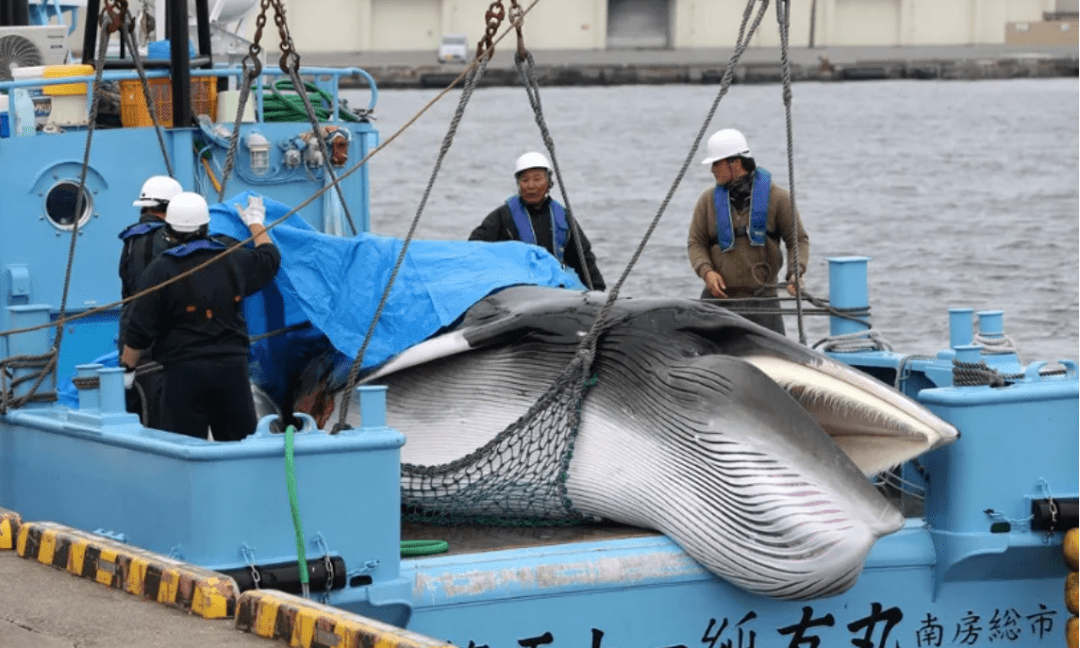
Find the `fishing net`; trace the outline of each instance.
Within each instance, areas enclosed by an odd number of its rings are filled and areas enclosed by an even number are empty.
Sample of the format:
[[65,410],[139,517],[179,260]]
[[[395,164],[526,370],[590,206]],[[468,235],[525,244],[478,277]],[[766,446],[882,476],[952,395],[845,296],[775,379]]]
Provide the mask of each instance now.
[[595,376],[588,375],[592,365],[592,351],[582,348],[548,390],[528,411],[489,442],[468,455],[450,463],[434,466],[402,464],[402,492],[403,518],[410,521],[443,524],[471,523],[510,526],[578,524],[595,520],[575,509],[567,494],[566,481],[580,424],[582,405],[588,388],[597,382]]

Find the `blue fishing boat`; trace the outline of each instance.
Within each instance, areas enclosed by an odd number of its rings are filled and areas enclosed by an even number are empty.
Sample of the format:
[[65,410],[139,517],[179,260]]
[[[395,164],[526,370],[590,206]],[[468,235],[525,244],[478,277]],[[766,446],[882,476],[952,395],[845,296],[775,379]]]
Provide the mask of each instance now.
[[[390,240],[370,233],[367,160],[379,145],[376,84],[360,69],[302,68],[286,46],[280,69],[262,68],[255,57],[231,68],[213,65],[205,0],[196,0],[197,44],[190,51],[186,2],[170,2],[169,58],[108,57],[108,28],[125,13],[124,3],[88,1],[87,12],[106,17],[86,30],[82,65],[59,63],[0,82],[9,99],[0,157],[6,200],[0,211],[0,288],[9,303],[0,313],[0,549],[208,618],[233,618],[239,629],[300,646],[392,645],[655,647],[1061,645],[1067,628],[1075,642],[1080,369],[1073,359],[1021,363],[1006,334],[1003,311],[949,310],[949,348],[920,356],[879,347],[870,335],[869,258],[846,257],[829,260],[830,351],[810,350],[708,303],[670,299],[620,299],[588,290],[534,245]],[[263,196],[283,265],[275,282],[243,304],[252,339],[251,367],[260,423],[243,441],[218,442],[147,427],[126,407],[123,370],[115,365],[121,288],[114,271],[140,185],[150,175],[168,175],[209,199],[213,232],[246,237],[233,206],[250,193]],[[349,107],[338,94],[343,78],[366,86],[371,100],[362,108]],[[115,121],[101,107],[106,87],[119,88]],[[472,273],[470,263],[507,272]]]

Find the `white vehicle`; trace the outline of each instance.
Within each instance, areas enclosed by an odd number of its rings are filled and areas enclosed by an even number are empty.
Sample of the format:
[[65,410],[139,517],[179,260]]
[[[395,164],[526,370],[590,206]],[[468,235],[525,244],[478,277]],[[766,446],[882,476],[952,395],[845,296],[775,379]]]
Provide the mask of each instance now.
[[442,37],[438,51],[438,58],[440,62],[465,62],[468,56],[468,42],[466,34],[445,34]]

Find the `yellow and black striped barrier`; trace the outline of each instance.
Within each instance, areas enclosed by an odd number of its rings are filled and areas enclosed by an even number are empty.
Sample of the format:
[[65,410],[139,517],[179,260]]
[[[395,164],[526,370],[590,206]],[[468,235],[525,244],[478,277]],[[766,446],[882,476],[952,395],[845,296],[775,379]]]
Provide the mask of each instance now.
[[21,523],[21,518],[18,513],[0,508],[0,550],[10,550],[15,548],[19,527]]
[[242,593],[238,602],[235,625],[240,630],[267,638],[284,640],[290,647],[311,648],[330,646],[337,648],[357,648],[373,646],[380,648],[452,648],[450,644],[313,601],[309,599],[274,590],[253,590]]
[[230,618],[234,615],[239,594],[237,585],[233,579],[216,572],[181,562],[94,534],[47,522],[24,522],[19,525],[16,548],[19,555],[67,571],[72,574],[164,604],[186,610],[208,619]]

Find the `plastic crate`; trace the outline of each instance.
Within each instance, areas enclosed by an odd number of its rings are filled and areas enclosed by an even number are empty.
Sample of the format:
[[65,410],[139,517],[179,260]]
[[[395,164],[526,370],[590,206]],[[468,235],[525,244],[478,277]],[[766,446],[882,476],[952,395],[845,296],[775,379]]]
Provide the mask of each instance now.
[[[140,80],[136,79],[120,80],[121,122],[124,127],[141,127],[154,126],[148,112]],[[216,116],[217,94],[215,77],[191,77],[191,88],[192,112],[195,116],[205,114],[212,118]],[[162,127],[171,127],[173,123],[172,92],[170,79],[149,79],[148,83],[152,97],[158,122]]]

